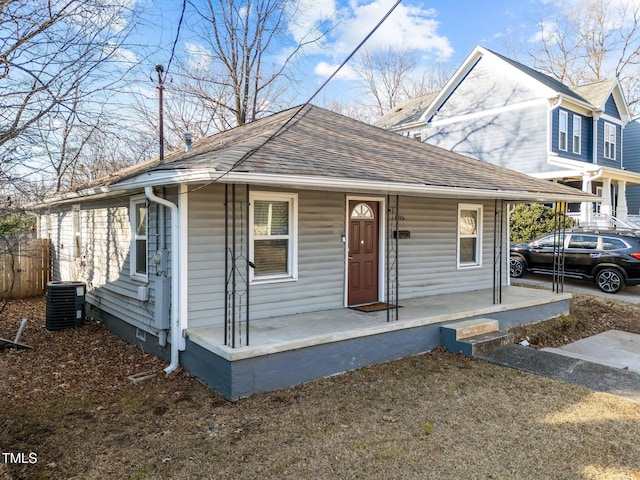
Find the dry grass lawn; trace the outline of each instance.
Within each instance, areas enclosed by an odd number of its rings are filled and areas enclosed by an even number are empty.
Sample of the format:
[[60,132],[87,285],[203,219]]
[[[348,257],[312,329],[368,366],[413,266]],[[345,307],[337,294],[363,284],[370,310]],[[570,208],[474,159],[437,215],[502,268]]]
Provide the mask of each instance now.
[[[99,323],[53,333],[45,333],[43,299],[12,302],[0,316],[0,337],[12,339],[23,314],[31,318],[22,340],[35,348],[30,351],[0,351],[0,479],[196,479],[305,479],[640,479],[640,403],[439,351],[356,371],[304,385],[229,403],[181,371],[167,376],[161,370],[167,364],[114,337]],[[581,327],[591,332],[612,325],[640,332],[640,307],[608,300],[577,297],[572,307],[576,314],[519,333],[547,345],[577,338]],[[33,453],[38,462],[18,464],[3,460],[4,454]],[[133,385],[126,376],[148,370],[157,371],[156,378]]]

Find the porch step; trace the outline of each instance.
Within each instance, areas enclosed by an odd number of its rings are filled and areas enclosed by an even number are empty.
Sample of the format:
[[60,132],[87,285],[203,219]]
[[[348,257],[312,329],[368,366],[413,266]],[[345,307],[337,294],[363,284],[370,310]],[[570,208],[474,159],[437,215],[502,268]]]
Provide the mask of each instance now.
[[441,344],[449,351],[471,357],[480,352],[485,352],[501,346],[513,343],[514,337],[512,333],[503,332],[498,330],[499,324],[497,320],[484,318],[482,319],[469,320],[448,324],[440,328]]

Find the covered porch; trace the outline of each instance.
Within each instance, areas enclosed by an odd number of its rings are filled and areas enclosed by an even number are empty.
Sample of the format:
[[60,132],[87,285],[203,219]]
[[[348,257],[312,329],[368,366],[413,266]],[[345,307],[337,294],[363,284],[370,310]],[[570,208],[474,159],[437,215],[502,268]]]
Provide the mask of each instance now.
[[[629,212],[627,200],[627,188],[640,186],[640,174],[623,169],[589,164],[584,165],[580,162],[563,160],[563,166],[571,165],[573,169],[534,175],[538,178],[549,180],[567,185],[587,193],[596,194],[594,201],[570,204],[567,215],[573,218],[580,227],[637,229],[639,227],[636,212]],[[557,159],[554,163],[561,163]]]
[[367,313],[348,308],[333,309],[317,312],[255,320],[251,322],[249,344],[232,348],[224,344],[224,325],[187,329],[187,350],[181,353],[181,363],[192,373],[228,398],[233,400],[256,393],[269,391],[367,366],[429,351],[440,345],[439,328],[446,322],[485,317],[498,320],[501,330],[517,324],[531,323],[568,313],[571,295],[554,293],[546,290],[509,286],[502,289],[501,303],[495,303],[495,291],[490,289],[401,300],[398,310],[393,310],[390,316],[386,310]]

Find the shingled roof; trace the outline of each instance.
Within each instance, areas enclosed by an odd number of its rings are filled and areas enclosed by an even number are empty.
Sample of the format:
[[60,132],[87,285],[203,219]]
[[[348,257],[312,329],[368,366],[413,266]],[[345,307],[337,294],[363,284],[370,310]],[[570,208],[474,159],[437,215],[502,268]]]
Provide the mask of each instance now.
[[374,122],[373,125],[383,128],[390,129],[396,126],[408,124],[419,121],[422,115],[427,109],[437,95],[437,91],[428,94],[409,99],[399,104]]
[[236,175],[248,174],[291,179],[291,186],[295,188],[295,178],[300,177],[328,180],[350,180],[375,183],[379,187],[384,183],[386,192],[393,191],[395,185],[407,185],[418,189],[426,186],[493,191],[496,198],[518,197],[515,192],[567,198],[576,201],[586,196],[580,191],[476,160],[441,148],[416,141],[313,105],[302,105],[209,137],[195,144],[192,150],[171,153],[161,162],[156,159],[122,171],[118,174],[100,180],[91,187],[115,186],[147,174],[167,173],[168,184],[181,182],[181,173],[208,171],[212,181],[230,181],[225,173],[230,172]]

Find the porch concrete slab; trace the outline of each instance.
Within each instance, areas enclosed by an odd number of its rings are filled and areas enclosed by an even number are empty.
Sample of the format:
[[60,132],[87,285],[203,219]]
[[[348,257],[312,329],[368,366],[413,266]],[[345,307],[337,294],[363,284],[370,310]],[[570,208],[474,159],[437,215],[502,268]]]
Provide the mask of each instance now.
[[[387,311],[365,313],[347,308],[332,309],[323,311],[253,320],[250,324],[249,346],[244,345],[244,337],[240,336],[235,348],[224,345],[223,324],[187,329],[187,335],[191,341],[229,361],[235,361],[328,343],[381,334],[433,324],[473,318],[505,315],[512,310],[523,309],[543,310],[550,305],[560,302],[569,302],[571,294],[556,294],[543,290],[512,286],[502,288],[502,303],[494,303],[494,291],[490,289],[401,300],[397,318],[392,310],[391,321],[387,322]],[[556,315],[568,312],[555,312]]]
[[640,335],[616,330],[610,330],[605,332],[580,340],[558,348],[546,348],[542,350],[561,355],[609,366],[629,370],[640,373]]

